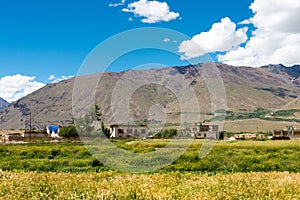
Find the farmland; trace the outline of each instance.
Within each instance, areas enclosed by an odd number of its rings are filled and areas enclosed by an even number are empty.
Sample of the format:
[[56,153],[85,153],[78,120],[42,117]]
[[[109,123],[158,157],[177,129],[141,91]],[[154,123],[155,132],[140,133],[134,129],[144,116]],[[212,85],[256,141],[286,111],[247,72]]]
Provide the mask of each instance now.
[[125,174],[112,172],[92,173],[40,173],[32,172],[26,173],[22,172],[18,173],[12,172],[0,172],[1,185],[0,190],[0,198],[7,199],[300,199],[300,190],[299,186],[300,178],[300,174],[278,173],[274,172],[270,173],[251,173],[219,174],[214,176],[204,175],[196,175],[191,173],[183,174],[178,173],[162,174]]
[[[208,156],[199,159],[199,151],[203,142],[202,140],[195,140],[179,159],[167,166],[154,172],[136,173],[121,172],[113,169],[93,157],[86,147],[81,143],[48,144],[0,145],[0,199],[137,199],[261,199],[300,199],[300,189],[297,185],[300,181],[300,140],[280,141],[221,141],[216,144]],[[111,143],[127,151],[141,154],[156,151],[168,144],[171,140],[118,140]]]
[[[167,173],[177,171],[182,172],[205,173],[224,173],[247,172],[268,172],[273,171],[286,172],[284,171],[300,173],[300,143],[298,140],[284,141],[240,141],[228,142],[222,141],[217,143],[212,150],[209,155],[201,159],[199,157],[199,152],[203,141],[199,140],[195,140],[179,159],[158,171],[162,173]],[[108,167],[95,158],[82,143],[68,143],[64,144],[39,144],[17,145],[0,145],[0,169],[7,171],[26,171],[49,172],[96,172],[113,170]],[[120,140],[118,141],[113,141],[113,144],[127,151],[143,154],[149,152],[156,151],[168,144],[170,140],[150,140],[142,141]]]

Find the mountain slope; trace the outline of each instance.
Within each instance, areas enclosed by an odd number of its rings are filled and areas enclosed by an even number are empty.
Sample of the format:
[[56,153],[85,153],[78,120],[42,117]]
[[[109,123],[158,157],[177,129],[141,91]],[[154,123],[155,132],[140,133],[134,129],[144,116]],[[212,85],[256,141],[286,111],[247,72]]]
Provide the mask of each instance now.
[[297,98],[291,101],[285,105],[280,109],[284,110],[297,109],[300,109],[300,97]]
[[[167,117],[167,122],[180,122],[180,98],[184,98],[186,109],[192,112],[198,112],[195,106],[198,102],[201,113],[214,112],[208,87],[203,78],[205,68],[203,64],[199,64],[194,66],[178,67],[172,67],[160,69],[154,69],[139,71],[129,71],[118,73],[104,73],[97,85],[95,96],[96,102],[101,107],[102,117],[105,123],[118,123],[125,119],[116,119],[115,115],[121,113],[127,121],[159,119],[162,121]],[[224,82],[226,94],[226,98],[219,101],[226,101],[227,109],[232,111],[243,110],[252,110],[259,107],[270,109],[279,109],[298,98],[300,87],[296,80],[299,66],[288,68],[281,66],[274,69],[270,67],[255,68],[245,67],[236,67],[217,63],[216,66]],[[32,119],[32,125],[36,128],[43,128],[46,124],[58,123],[65,124],[70,123],[72,116],[72,96],[74,87],[74,83],[80,80],[75,95],[81,96],[77,100],[76,105],[81,104],[89,104],[93,103],[94,98],[89,98],[92,92],[85,87],[89,84],[92,85],[93,80],[97,80],[99,74],[95,74],[81,77],[74,78],[57,83],[49,84],[37,91],[13,103],[4,110],[0,111],[1,122],[0,129],[19,128],[28,128],[29,124],[29,113],[31,113]],[[185,90],[185,86],[181,85],[177,78],[182,78],[193,90],[198,99],[180,97],[183,93],[179,95],[175,92]],[[131,97],[128,104],[129,111],[129,115],[118,107],[114,110],[115,105],[121,105],[126,100],[118,94],[123,92],[127,92],[127,96]],[[133,90],[131,92],[126,85],[123,89],[119,82],[127,78],[130,87],[139,86]],[[136,84],[132,80],[145,81],[152,82],[152,84]],[[171,88],[166,86],[173,81]],[[80,110],[76,110],[75,113],[80,113]],[[118,91],[118,87],[122,88]]]
[[7,107],[9,104],[8,102],[0,97],[0,110],[1,110]]

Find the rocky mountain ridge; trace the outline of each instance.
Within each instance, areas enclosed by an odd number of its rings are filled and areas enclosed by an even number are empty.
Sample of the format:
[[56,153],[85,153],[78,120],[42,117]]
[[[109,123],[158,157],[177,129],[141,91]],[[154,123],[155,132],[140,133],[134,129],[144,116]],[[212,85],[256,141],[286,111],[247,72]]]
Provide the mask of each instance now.
[[7,101],[0,97],[0,110],[1,110],[7,107],[9,104]]
[[[106,124],[116,123],[114,116],[118,111],[112,109],[114,103],[114,99],[116,88],[122,79],[127,76],[128,80],[156,80],[158,84],[144,84],[135,89],[130,95],[130,100],[128,104],[130,121],[139,120],[163,119],[163,110],[168,119],[167,122],[176,122],[180,119],[178,117],[181,112],[180,105],[177,94],[166,86],[169,80],[175,80],[179,77],[184,79],[188,86],[192,88],[197,97],[197,102],[188,103],[188,109],[193,111],[195,104],[199,103],[199,113],[209,113],[214,112],[211,100],[212,98],[207,84],[202,76],[204,73],[204,64],[197,65],[180,66],[158,69],[153,69],[137,71],[130,70],[118,73],[105,73],[101,74],[101,79],[97,84],[95,95],[95,100],[101,109],[103,119]],[[226,94],[222,100],[226,105],[226,109],[231,111],[246,110],[253,110],[260,107],[274,110],[279,109],[292,102],[299,98],[300,86],[300,66],[296,65],[291,67],[286,67],[282,65],[270,65],[259,68],[243,67],[238,67],[217,63],[210,63],[215,66],[223,82]],[[91,80],[96,79],[99,74],[94,74],[81,77],[76,77],[57,83],[51,83],[27,96],[11,104],[5,109],[0,112],[1,121],[0,129],[11,129],[28,128],[29,120],[28,113],[32,113],[32,125],[37,128],[40,129],[49,124],[55,124],[59,123],[63,125],[70,123],[72,118],[72,99],[74,92],[74,84],[81,78],[87,85],[91,84]],[[76,92],[83,96],[81,102],[88,101],[86,97],[92,93],[85,89],[85,84],[82,84]],[[173,84],[174,88],[181,88],[180,84]]]

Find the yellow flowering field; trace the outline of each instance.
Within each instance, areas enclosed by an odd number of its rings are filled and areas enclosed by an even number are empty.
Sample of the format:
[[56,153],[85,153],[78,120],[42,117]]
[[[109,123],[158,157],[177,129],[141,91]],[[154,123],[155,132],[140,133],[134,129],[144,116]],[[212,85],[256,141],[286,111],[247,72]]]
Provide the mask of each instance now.
[[15,199],[95,199],[199,199],[276,199],[281,200],[300,199],[300,174],[284,172],[279,173],[275,172],[263,173],[247,173],[219,174],[211,176],[207,174],[178,173],[174,172],[169,174],[135,174],[110,172],[92,173],[62,173],[8,172],[0,171],[0,199],[6,200]]

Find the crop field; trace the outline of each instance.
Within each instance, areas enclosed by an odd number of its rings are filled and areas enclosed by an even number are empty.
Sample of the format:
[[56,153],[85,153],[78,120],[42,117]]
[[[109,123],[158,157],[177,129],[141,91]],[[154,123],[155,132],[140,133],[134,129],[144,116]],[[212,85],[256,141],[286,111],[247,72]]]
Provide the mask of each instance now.
[[[178,172],[214,173],[257,172],[270,172],[274,171],[283,172],[287,171],[296,173],[300,172],[300,140],[282,141],[235,141],[233,142],[221,141],[216,144],[208,156],[200,159],[199,154],[203,141],[201,140],[195,140],[185,152],[181,155],[179,159],[173,162],[169,165],[159,170],[160,173]],[[0,169],[7,171],[16,171],[57,172],[96,172],[113,170],[94,157],[82,143],[67,143],[63,144],[39,144],[17,145],[0,145]],[[120,140],[118,141],[112,141],[114,145],[127,151],[141,154],[158,150],[166,146],[170,140],[152,140],[140,141]]]
[[[0,144],[0,199],[300,199],[300,140],[280,141],[221,141],[216,144],[208,156],[200,159],[199,152],[203,141],[195,140],[179,159],[167,166],[154,172],[137,173],[121,172],[109,167],[95,158],[82,143],[47,144],[9,145]],[[147,140],[143,141],[135,140],[112,141],[113,144],[127,151],[141,154],[156,151],[168,144],[170,140]]]
[[300,174],[280,173],[247,173],[221,174],[210,176],[207,174],[199,175],[188,173],[182,174],[178,173],[162,174],[125,174],[113,172],[89,173],[52,173],[21,172],[17,173],[13,172],[0,172],[1,187],[0,188],[0,198],[5,199],[103,199],[188,199],[271,199],[300,199],[300,189],[299,185],[300,179]]

